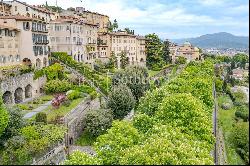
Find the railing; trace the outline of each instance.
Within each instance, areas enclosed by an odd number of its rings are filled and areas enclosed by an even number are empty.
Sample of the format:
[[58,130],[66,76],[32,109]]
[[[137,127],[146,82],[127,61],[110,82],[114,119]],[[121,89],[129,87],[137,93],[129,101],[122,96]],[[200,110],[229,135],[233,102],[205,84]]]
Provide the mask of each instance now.
[[76,45],[82,45],[82,42],[77,42]]
[[49,44],[49,40],[44,40],[40,41],[35,41],[35,44],[46,44],[44,45]]

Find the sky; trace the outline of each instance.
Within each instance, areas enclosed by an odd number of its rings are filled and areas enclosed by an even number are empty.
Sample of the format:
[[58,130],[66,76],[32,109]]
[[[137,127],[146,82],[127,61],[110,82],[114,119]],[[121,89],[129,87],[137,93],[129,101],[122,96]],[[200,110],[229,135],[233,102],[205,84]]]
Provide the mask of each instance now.
[[[131,29],[134,29],[136,34],[145,35],[151,33],[156,33],[163,39],[174,39],[196,37],[206,34],[221,32],[226,32],[241,36],[249,36],[249,0],[81,0],[57,0],[60,7],[64,8],[81,6],[88,10],[104,14],[109,16],[111,21],[117,19],[119,25],[119,29],[123,29],[127,27]],[[45,4],[46,0],[20,0],[32,4]],[[56,5],[56,0],[47,0],[49,5]]]

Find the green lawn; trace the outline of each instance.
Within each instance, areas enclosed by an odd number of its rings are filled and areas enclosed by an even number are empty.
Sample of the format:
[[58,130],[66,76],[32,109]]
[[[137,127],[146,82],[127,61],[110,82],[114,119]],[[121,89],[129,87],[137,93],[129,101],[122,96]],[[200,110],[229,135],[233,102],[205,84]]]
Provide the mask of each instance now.
[[80,138],[78,138],[77,142],[76,140],[76,145],[81,146],[92,146],[93,144],[96,140],[96,138],[92,136],[86,131],[84,131]]
[[42,105],[49,101],[53,99],[53,96],[51,95],[46,95],[44,96],[39,97],[35,99],[33,99],[33,100],[26,103],[18,104],[17,105],[22,111],[23,115],[24,114],[28,113]]
[[[243,160],[241,158],[236,152],[234,147],[230,140],[230,136],[233,126],[236,122],[234,118],[235,116],[235,111],[236,111],[235,107],[229,110],[224,110],[220,107],[218,113],[219,125],[222,127],[225,141],[225,145],[226,149],[227,158],[229,165],[243,165],[245,164]],[[219,106],[220,106],[225,102],[232,102],[228,96],[221,96],[218,98],[218,102]]]
[[49,122],[53,121],[57,116],[64,116],[78,105],[85,99],[83,98],[78,98],[80,99],[73,100],[69,106],[68,107],[64,106],[60,106],[60,108],[59,109],[55,109],[51,106],[50,106],[45,110],[43,112],[47,113],[47,117],[48,121]]

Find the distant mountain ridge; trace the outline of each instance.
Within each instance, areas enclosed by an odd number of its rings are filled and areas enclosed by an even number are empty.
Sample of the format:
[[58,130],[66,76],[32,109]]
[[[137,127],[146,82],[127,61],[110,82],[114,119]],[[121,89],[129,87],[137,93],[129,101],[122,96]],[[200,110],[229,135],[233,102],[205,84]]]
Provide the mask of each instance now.
[[249,37],[243,36],[236,36],[229,33],[224,32],[220,32],[220,33],[209,34],[203,35],[199,37],[195,38],[174,39],[171,40],[169,40],[178,44],[182,44],[186,41],[188,41],[193,45],[203,48],[230,48],[239,49],[249,48]]

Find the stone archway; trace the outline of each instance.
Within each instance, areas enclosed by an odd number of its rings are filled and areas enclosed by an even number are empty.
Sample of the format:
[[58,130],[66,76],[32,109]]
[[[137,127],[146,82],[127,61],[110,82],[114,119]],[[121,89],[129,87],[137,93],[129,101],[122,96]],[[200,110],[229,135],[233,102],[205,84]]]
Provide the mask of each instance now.
[[6,91],[3,95],[2,97],[4,105],[5,104],[12,104],[12,93],[10,91]]
[[15,91],[14,95],[15,99],[15,103],[17,104],[23,102],[23,89],[21,88],[17,88]]
[[26,86],[25,89],[25,98],[31,98],[32,96],[32,86],[30,84]]

